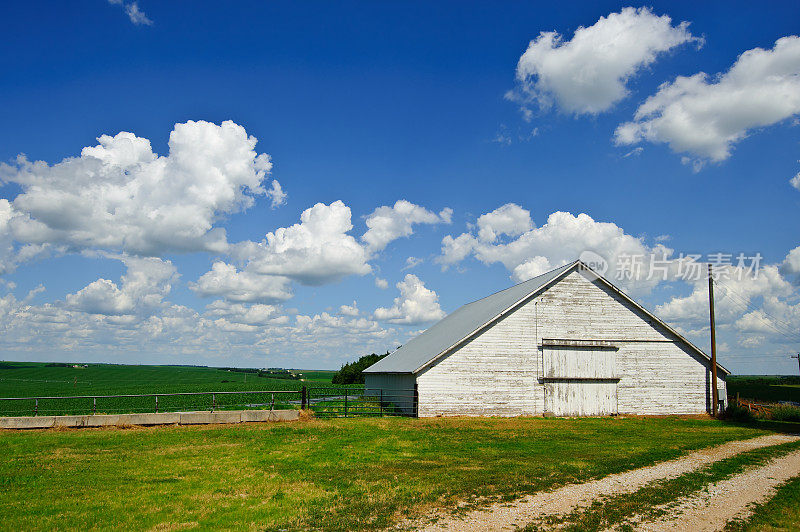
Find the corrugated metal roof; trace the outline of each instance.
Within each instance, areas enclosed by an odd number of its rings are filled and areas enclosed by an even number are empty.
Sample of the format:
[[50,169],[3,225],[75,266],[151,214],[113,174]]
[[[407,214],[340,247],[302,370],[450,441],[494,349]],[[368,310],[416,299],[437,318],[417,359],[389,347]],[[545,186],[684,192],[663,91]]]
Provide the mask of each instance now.
[[388,356],[363,371],[367,373],[410,373],[414,372],[435,358],[440,354],[465,338],[502,313],[555,279],[579,262],[576,261],[461,307],[447,316]]
[[[710,362],[710,357],[667,324],[639,304],[603,277],[578,260],[474,302],[464,305],[410,341],[390,355],[363,371],[367,373],[413,373],[437,358],[444,352],[474,333],[525,298],[549,284],[576,265],[580,265],[583,271],[588,272],[663,327],[680,341]],[[728,369],[717,362],[717,367],[727,374],[731,374]]]

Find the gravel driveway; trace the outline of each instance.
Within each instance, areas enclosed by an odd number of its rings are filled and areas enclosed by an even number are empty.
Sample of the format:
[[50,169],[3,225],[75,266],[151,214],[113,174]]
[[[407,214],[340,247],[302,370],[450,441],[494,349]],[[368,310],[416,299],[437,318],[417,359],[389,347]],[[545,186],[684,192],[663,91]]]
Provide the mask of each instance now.
[[[564,516],[579,508],[588,507],[596,498],[633,493],[652,481],[673,479],[713,462],[729,458],[743,452],[800,440],[798,436],[774,434],[746,440],[730,442],[716,447],[693,452],[683,457],[620,473],[580,484],[570,484],[549,492],[541,492],[524,497],[512,503],[496,503],[486,508],[458,516],[446,514],[432,515],[422,520],[403,524],[403,528],[430,531],[488,531],[513,530],[531,523],[538,522],[550,516]],[[696,529],[687,523],[687,528],[679,521],[663,522],[641,525],[652,526],[652,530]],[[701,513],[704,502],[687,500],[685,504]],[[788,457],[798,455],[797,459],[800,463],[800,452],[786,457],[788,464],[795,464]],[[763,481],[754,492],[764,493]],[[751,476],[744,476],[743,484],[750,482]],[[741,489],[738,487],[724,487],[724,489]],[[703,500],[712,501],[712,495]],[[718,523],[719,519],[712,519],[713,523]],[[429,521],[438,517],[434,524]],[[770,485],[778,485],[779,480]],[[795,469],[786,469],[790,473]]]

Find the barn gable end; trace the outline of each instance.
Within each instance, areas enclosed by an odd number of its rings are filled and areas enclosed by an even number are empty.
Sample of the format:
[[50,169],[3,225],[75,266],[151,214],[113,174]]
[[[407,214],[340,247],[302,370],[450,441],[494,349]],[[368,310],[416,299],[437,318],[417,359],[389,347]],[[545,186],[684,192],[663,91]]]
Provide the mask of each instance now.
[[[710,363],[703,353],[593,272],[577,263],[578,267],[570,268],[460,342],[442,353],[431,353],[429,362],[410,374],[415,377],[419,416],[454,415],[539,415],[549,412],[555,415],[588,415],[618,413],[649,414],[681,414],[702,413],[710,411]],[[725,391],[724,375],[727,371],[720,367],[719,389]],[[380,375],[367,373],[368,387]]]

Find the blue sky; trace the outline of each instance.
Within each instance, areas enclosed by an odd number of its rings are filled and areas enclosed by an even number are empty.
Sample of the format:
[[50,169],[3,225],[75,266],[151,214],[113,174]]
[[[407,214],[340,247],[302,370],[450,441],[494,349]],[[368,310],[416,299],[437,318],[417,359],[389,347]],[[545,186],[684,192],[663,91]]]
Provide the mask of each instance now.
[[[0,93],[0,273],[0,359],[59,360],[332,368],[359,355],[393,348],[458,306],[592,251],[607,260],[609,277],[704,348],[709,344],[703,283],[679,277],[680,255],[732,254],[718,293],[720,360],[737,373],[789,373],[797,370],[789,355],[800,350],[800,251],[797,231],[800,209],[800,133],[800,73],[799,6],[793,2],[771,4],[768,11],[752,3],[585,3],[566,9],[533,3],[210,3],[99,1],[3,4]],[[668,280],[613,277],[634,254],[646,264],[656,256],[669,260]],[[735,269],[737,255],[762,256],[757,275],[748,277]]]

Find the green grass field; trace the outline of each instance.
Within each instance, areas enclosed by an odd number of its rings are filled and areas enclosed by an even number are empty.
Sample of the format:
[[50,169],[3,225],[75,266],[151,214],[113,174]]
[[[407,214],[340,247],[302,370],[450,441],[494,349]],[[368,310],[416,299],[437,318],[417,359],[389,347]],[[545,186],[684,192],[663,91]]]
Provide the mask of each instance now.
[[763,430],[700,419],[660,418],[513,419],[451,418],[425,419],[375,418],[310,420],[292,423],[226,426],[28,431],[0,431],[0,443],[5,451],[0,466],[0,510],[4,528],[30,530],[90,528],[139,529],[213,528],[275,530],[285,529],[366,530],[382,528],[432,507],[452,508],[457,501],[502,500],[575,481],[582,481],[676,457],[690,450],[763,434]]
[[[238,391],[254,391],[258,390],[283,391],[291,390],[298,393],[277,396],[276,407],[292,407],[287,401],[298,402],[300,387],[304,385],[313,387],[329,385],[334,371],[299,370],[295,372],[301,380],[279,379],[215,368],[186,366],[135,366],[104,364],[90,364],[84,368],[52,366],[42,363],[0,362],[0,397],[29,397],[140,394],[159,394],[189,392]],[[138,412],[154,411],[154,398],[116,398],[97,400],[97,413]],[[39,401],[38,414],[81,414],[91,412],[95,407],[89,399]],[[236,394],[215,396],[216,408],[256,408],[260,404],[270,403],[273,398],[259,394]],[[159,407],[161,411],[181,409],[186,410],[210,408],[211,397],[159,397]],[[0,402],[0,415],[32,415],[35,408],[35,401]]]
[[[29,431],[0,431],[5,460],[0,461],[0,514],[5,528],[38,529],[107,528],[253,528],[269,530],[321,529],[332,530],[379,529],[432,507],[449,508],[457,502],[507,499],[570,482],[581,481],[671,458],[690,450],[760,434],[770,427],[786,431],[785,425],[760,422],[747,426],[700,419],[661,418],[549,419],[361,419],[312,419],[296,423],[227,426]],[[0,362],[0,397],[139,394],[222,391],[285,390],[330,386],[334,371],[296,371],[303,380],[287,380],[207,367],[91,364],[83,368]],[[743,456],[709,471],[666,483],[644,500],[639,496],[606,502],[596,511],[573,516],[563,526],[590,531],[623,522],[624,516],[673,493],[689,491],[707,475],[723,476],[747,461]],[[793,522],[800,484],[792,482],[740,529],[753,530]],[[761,399],[800,390],[792,380],[730,377],[728,389],[748,390]],[[153,411],[152,398],[108,400],[97,411]],[[39,414],[88,412],[86,399],[65,408],[63,401],[57,407],[41,401]],[[160,409],[207,409],[206,399],[183,398],[172,404],[162,396]],[[216,408],[257,407],[264,398],[236,395]],[[336,412],[343,399],[334,397],[314,406],[320,416]],[[275,407],[298,408],[279,400]],[[25,415],[32,405],[20,403]],[[363,404],[373,410],[381,405]]]

